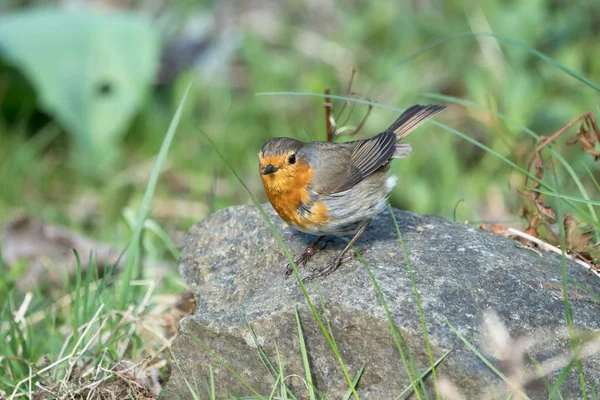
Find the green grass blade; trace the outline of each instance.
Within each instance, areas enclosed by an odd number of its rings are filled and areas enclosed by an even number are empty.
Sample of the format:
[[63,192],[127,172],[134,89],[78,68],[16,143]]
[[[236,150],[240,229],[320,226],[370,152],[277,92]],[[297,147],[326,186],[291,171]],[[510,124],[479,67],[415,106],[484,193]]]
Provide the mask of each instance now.
[[[577,334],[575,330],[574,321],[571,308],[568,290],[567,260],[566,255],[566,234],[564,224],[558,223],[559,228],[561,249],[561,277],[565,317],[567,324],[568,331],[572,348],[575,354],[577,353],[579,345],[581,344],[580,340],[576,338]],[[576,358],[575,364],[576,364],[580,379],[580,385],[583,397],[586,400],[588,399],[582,364],[580,359]],[[563,221],[564,215],[560,202],[557,207],[557,215],[558,221]],[[553,175],[556,182],[556,186],[559,187],[559,182],[558,173],[556,170]]]
[[[453,349],[451,348],[445,353],[437,360],[436,360],[434,364],[424,371],[418,379],[424,380],[427,375],[432,372],[435,371],[435,367],[437,367],[450,353]],[[412,391],[413,385],[416,384],[416,381],[408,385],[403,391],[396,399],[398,400],[401,399],[405,399]]]
[[[8,347],[17,361],[7,357],[6,360],[8,365],[7,369],[11,370],[13,376],[23,376],[28,373],[24,363],[20,362],[21,357],[28,361],[29,355],[28,344],[21,329],[14,319],[15,309],[13,294],[13,289],[9,287],[7,279],[9,275],[8,268],[4,263],[1,248],[0,249],[0,277],[6,297],[6,303],[2,309],[6,309],[6,314],[5,318],[8,320],[11,330],[4,336],[7,336]],[[19,346],[21,347],[21,354],[19,353]]]
[[98,271],[98,265],[95,261],[93,256],[93,252],[90,252],[90,254],[86,270],[85,278],[84,282],[83,305],[84,303],[82,320],[87,321],[91,317],[90,312],[90,284],[91,286],[95,274],[97,277]]
[[261,346],[255,333],[251,325],[247,319],[246,321],[255,345],[257,347],[257,351],[263,362],[274,377],[278,376],[277,375],[277,371],[275,369],[275,368]]
[[324,298],[321,291],[320,285],[321,284],[317,283],[317,290],[319,297],[320,304],[323,311],[323,317],[325,320],[329,334],[334,344],[337,348],[337,343],[336,343],[329,317],[329,314],[325,304]]
[[395,217],[394,211],[390,204],[388,204],[388,208],[392,217],[403,253],[407,266],[412,284],[415,301],[418,309],[425,341],[429,358],[436,394],[436,398],[439,399],[436,371],[435,370],[435,364],[433,358],[433,354],[430,343],[428,331],[421,302],[409,256],[397,221]]
[[581,74],[572,70],[539,51],[532,48],[524,43],[502,36],[488,32],[465,32],[447,36],[442,39],[437,40],[423,47],[417,51],[399,60],[397,64],[403,63],[413,59],[436,47],[451,41],[462,38],[491,37],[501,42],[503,42],[522,49],[551,65],[561,70],[576,79],[599,92],[600,90],[600,85],[592,81]]
[[81,276],[82,274],[81,261],[78,253],[74,248],[73,251],[76,261],[77,268],[76,273],[75,294],[73,310],[73,324],[72,328],[75,341],[77,341],[79,337],[78,329],[80,325],[79,320],[80,322],[79,315],[80,317],[81,305],[80,303],[81,299]]
[[167,157],[168,152],[181,118],[186,100],[192,86],[192,82],[190,82],[186,89],[168,129],[160,149],[148,183],[134,229],[127,254],[126,262],[123,274],[122,285],[119,302],[119,309],[124,309],[129,295],[131,291],[130,284],[136,262],[140,249],[140,242],[144,223],[149,213],[150,204],[157,184],[161,168]]
[[[278,346],[276,344],[275,347],[277,359],[279,370],[278,379],[280,382],[280,397],[285,397],[286,391],[286,387],[284,381],[285,374],[284,373],[284,366],[282,361],[281,360],[280,354],[278,350]],[[276,384],[275,387],[277,386]]]
[[179,365],[179,363],[174,354],[171,352],[172,359],[180,373],[190,393],[194,400],[200,400],[200,398],[197,392],[191,385],[184,374],[183,373]]
[[[357,373],[354,379],[353,380],[353,386],[355,389],[360,379],[361,378],[365,368],[365,364],[363,364]],[[352,395],[352,389],[349,389],[346,393],[343,399],[345,400],[349,400]]]
[[534,188],[525,188],[528,190],[540,193],[546,195],[572,201],[583,203],[594,206],[600,206],[600,202],[574,196],[565,195],[558,193],[554,192],[550,192],[546,190]]
[[195,341],[203,347],[206,352],[222,366],[229,371],[230,374],[247,389],[254,394],[260,398],[264,398],[250,385],[238,374],[221,358],[213,351],[200,339],[196,335],[189,333]]
[[488,360],[483,355],[476,347],[472,344],[451,324],[445,316],[444,321],[449,327],[457,336],[467,347],[469,349],[500,378],[508,385],[513,389],[519,393],[524,399],[530,399],[526,394],[521,392],[519,388],[517,388],[508,380],[504,374],[500,371]]
[[600,185],[596,179],[594,175],[587,165],[584,163],[582,163],[585,168],[587,171],[591,179],[594,183],[598,191],[599,190],[600,192]]
[[215,386],[214,375],[212,366],[209,366],[209,374],[210,394],[210,399],[212,400],[216,400],[216,390]]
[[554,385],[549,393],[549,399],[562,398],[562,396],[560,393],[560,389],[562,385],[568,376],[571,372],[575,363],[575,359],[572,359],[562,370],[557,379]]
[[[394,338],[395,343],[400,355],[406,373],[418,399],[422,399],[422,395],[415,382],[419,382],[424,393],[426,392],[422,379],[417,378],[421,375],[416,366],[413,359],[408,345],[396,327],[380,287],[362,255],[354,248],[355,253],[365,268],[374,286],[385,313],[386,317]],[[406,348],[406,355],[404,349],[404,348]]]
[[[301,352],[305,374],[306,381],[308,386],[309,398],[311,400],[315,400],[315,395],[313,385],[312,376],[305,343],[301,324],[298,309],[299,308],[295,307],[295,315],[296,319]],[[350,389],[349,394],[353,393]]]
[[173,240],[170,236],[157,222],[153,220],[147,219],[144,226],[146,230],[155,234],[163,243],[167,250],[171,255],[174,260],[178,260],[180,256],[179,250]]
[[[537,371],[539,376],[542,380],[548,392],[550,394],[553,388],[547,376],[540,363],[534,358],[530,356],[529,358],[531,362],[535,367]],[[549,396],[549,400],[553,398]],[[561,399],[562,400],[562,396]]]
[[270,400],[274,399],[274,396],[277,390],[277,388],[281,379],[281,375],[277,373],[275,381],[270,394],[268,398],[268,400]]
[[[253,340],[257,349],[257,351],[263,362],[274,378],[278,380],[278,373],[270,360],[264,351],[264,350],[260,344],[254,330],[248,320],[246,320],[249,329]],[[293,394],[290,390],[286,388],[287,392],[287,395],[291,398],[295,400],[295,396]]]

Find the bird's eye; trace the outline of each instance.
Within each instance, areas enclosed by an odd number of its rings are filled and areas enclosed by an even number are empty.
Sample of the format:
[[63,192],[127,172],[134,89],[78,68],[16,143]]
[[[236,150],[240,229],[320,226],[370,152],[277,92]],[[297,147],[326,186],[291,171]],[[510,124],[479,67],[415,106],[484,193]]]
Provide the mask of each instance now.
[[296,156],[297,155],[293,154],[289,157],[289,163],[291,164],[295,164],[296,160]]

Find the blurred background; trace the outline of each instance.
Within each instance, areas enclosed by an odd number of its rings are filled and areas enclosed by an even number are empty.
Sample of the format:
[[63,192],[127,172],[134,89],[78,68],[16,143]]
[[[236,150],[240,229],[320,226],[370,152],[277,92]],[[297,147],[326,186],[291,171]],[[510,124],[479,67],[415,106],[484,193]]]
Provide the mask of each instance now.
[[[121,362],[135,363],[156,395],[168,376],[169,346],[182,316],[195,313],[195,301],[176,271],[180,239],[191,225],[213,212],[232,205],[250,203],[251,198],[226,165],[230,163],[260,202],[266,202],[258,171],[257,152],[269,138],[285,136],[308,140],[326,140],[324,89],[329,86],[332,95],[346,96],[352,69],[356,70],[352,90],[384,107],[374,107],[358,137],[370,137],[387,128],[403,110],[417,103],[444,103],[449,107],[407,138],[414,150],[409,157],[392,164],[399,181],[390,198],[392,206],[418,213],[436,215],[475,227],[498,223],[533,233],[555,245],[564,211],[576,218],[565,221],[566,248],[593,264],[600,264],[599,235],[587,231],[598,223],[600,169],[593,155],[600,159],[600,145],[588,124],[586,149],[573,141],[581,121],[547,147],[530,174],[542,177],[546,190],[572,198],[564,202],[555,196],[538,197],[525,178],[539,136],[549,136],[587,111],[600,116],[600,2],[587,0],[448,0],[363,1],[297,0],[194,1],[139,0],[1,0],[0,11],[0,325],[8,338],[0,342],[0,387],[0,396],[19,391],[27,396],[26,381],[64,354],[79,355],[77,335],[86,326],[99,325],[101,333],[78,365],[81,370],[95,364],[112,371]],[[136,223],[150,176],[169,126],[190,82],[192,86],[151,203],[149,218]],[[44,372],[37,382],[46,384],[45,393],[80,382],[69,375],[77,359],[57,371]],[[338,123],[349,128],[357,126],[369,110],[366,104],[355,103]],[[343,108],[344,100],[332,100],[335,115]],[[81,264],[71,249],[77,248]]]
[[[127,239],[163,138],[188,82],[194,83],[151,206],[151,219],[160,227],[150,239],[156,256],[169,258],[169,250],[194,222],[223,207],[250,202],[248,195],[201,133],[208,135],[262,203],[266,201],[257,170],[257,152],[268,139],[279,136],[325,140],[323,97],[296,95],[256,95],[275,91],[322,93],[326,86],[336,95],[345,95],[352,68],[357,70],[352,89],[375,102],[404,110],[416,103],[441,102],[430,94],[453,96],[480,106],[452,104],[436,120],[479,142],[526,169],[536,141],[521,128],[495,116],[496,111],[546,137],[586,111],[599,113],[598,89],[557,67],[557,63],[594,82],[600,82],[600,3],[586,0],[474,1],[407,0],[393,5],[386,1],[189,1],[139,0],[69,1],[3,0],[0,13],[0,223],[33,218],[74,230],[103,243],[122,246]],[[414,153],[392,166],[400,180],[390,200],[395,207],[476,224],[501,221],[521,228],[517,190],[524,177],[505,162],[449,131],[428,123],[409,137]],[[595,199],[599,192],[592,178],[600,180],[598,164],[578,146],[566,146],[561,138],[556,146]],[[369,137],[386,128],[400,112],[375,106],[359,137]],[[347,125],[357,125],[367,111],[366,105],[357,104]],[[575,191],[575,184],[565,179],[563,193]],[[551,63],[531,53],[532,48],[548,56]],[[339,111],[344,101],[336,100],[333,108]],[[475,32],[491,32],[499,37],[479,35]]]

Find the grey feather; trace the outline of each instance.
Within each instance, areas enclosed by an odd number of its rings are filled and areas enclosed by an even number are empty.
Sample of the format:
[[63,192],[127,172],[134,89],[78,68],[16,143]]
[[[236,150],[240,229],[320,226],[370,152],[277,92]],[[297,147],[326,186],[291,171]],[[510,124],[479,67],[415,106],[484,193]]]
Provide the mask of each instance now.
[[386,165],[393,156],[396,149],[396,135],[392,132],[385,131],[370,139],[357,142],[352,152],[350,160],[350,173],[347,180],[339,187],[339,190],[344,190],[353,186],[372,174],[380,168]]
[[311,197],[317,202],[324,202],[327,208],[330,219],[326,225],[313,227],[309,233],[320,235],[335,235],[339,236],[353,234],[366,222],[370,220],[382,211],[387,205],[387,199],[397,180],[386,171],[378,171],[360,182],[350,189],[341,192],[322,195],[322,194],[311,193]]
[[415,105],[406,110],[387,130],[396,134],[399,140],[407,136],[418,127],[432,117],[446,108],[444,105],[429,105],[423,106],[419,105]]
[[406,143],[397,143],[396,146],[395,152],[393,156],[393,158],[404,158],[408,156],[412,150],[412,148],[410,144]]

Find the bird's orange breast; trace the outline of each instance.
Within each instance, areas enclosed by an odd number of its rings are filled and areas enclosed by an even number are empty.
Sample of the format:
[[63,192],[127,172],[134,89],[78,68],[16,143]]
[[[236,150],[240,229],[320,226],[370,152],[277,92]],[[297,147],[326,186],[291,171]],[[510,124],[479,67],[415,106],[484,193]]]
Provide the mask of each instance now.
[[[277,213],[286,223],[309,231],[316,225],[322,225],[328,222],[327,208],[324,202],[313,202],[308,190],[309,183],[313,176],[313,168],[307,164],[297,164],[289,169],[281,169],[273,174],[265,175],[261,175],[266,194],[270,202]],[[263,160],[267,164],[273,162],[270,160]],[[301,207],[308,212],[300,212]]]

